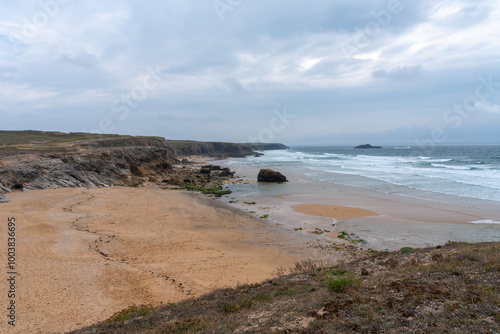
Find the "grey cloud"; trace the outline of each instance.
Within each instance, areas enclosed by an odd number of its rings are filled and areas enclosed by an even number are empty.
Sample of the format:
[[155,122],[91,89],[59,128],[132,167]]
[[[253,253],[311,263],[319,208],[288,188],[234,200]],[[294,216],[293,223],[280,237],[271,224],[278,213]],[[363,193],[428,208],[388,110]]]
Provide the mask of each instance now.
[[409,81],[421,78],[424,76],[424,71],[422,65],[418,64],[419,65],[407,66],[408,65],[403,66],[399,66],[391,69],[387,71],[385,70],[378,70],[373,72],[372,75],[375,78],[384,78],[401,81]]
[[491,3],[489,5],[487,0],[480,4],[474,3],[467,4],[468,1],[458,1],[449,5],[463,5],[463,7],[459,10],[440,21],[439,24],[444,26],[463,27],[475,25],[485,21],[491,14],[494,10]]
[[62,54],[59,59],[61,62],[65,62],[73,65],[87,69],[97,68],[99,65],[98,60],[95,56],[88,53],[80,53],[80,54],[73,56],[66,54]]
[[[269,122],[273,116],[271,104],[276,103],[293,111],[299,120],[278,137],[291,143],[323,143],[379,134],[380,140],[389,141],[418,136],[442,121],[442,112],[475,92],[478,76],[492,74],[496,81],[500,81],[498,66],[500,41],[487,36],[500,29],[500,3],[488,0],[480,5],[471,0],[450,1],[445,3],[461,5],[460,10],[436,20],[434,8],[446,2],[399,0],[404,10],[358,51],[359,58],[346,59],[339,49],[340,42],[350,39],[374,19],[373,12],[385,11],[390,0],[330,1],[242,1],[220,19],[211,1],[186,0],[98,2],[90,0],[69,3],[38,35],[20,47],[20,54],[17,58],[9,48],[9,37],[20,30],[8,28],[23,23],[15,18],[31,17],[39,5],[16,2],[7,2],[0,13],[0,116],[3,128],[28,128],[76,131],[96,128],[100,119],[111,118],[117,132],[181,137],[187,139],[242,141]],[[110,111],[113,102],[139,87],[149,68],[158,68],[159,81],[150,81],[147,98],[140,100],[125,120]],[[457,140],[478,130],[472,123],[480,119],[470,117],[451,138]],[[481,112],[481,123],[493,122],[498,113]],[[322,59],[310,68],[299,66],[307,59]],[[315,134],[308,129],[321,128],[326,135]],[[359,122],[360,117],[375,120],[369,124]],[[338,128],[342,130],[341,136],[329,135]],[[492,99],[491,106],[500,104]]]
[[233,77],[228,77],[222,80],[225,85],[232,91],[238,92],[244,90],[244,88],[240,81],[237,79]]

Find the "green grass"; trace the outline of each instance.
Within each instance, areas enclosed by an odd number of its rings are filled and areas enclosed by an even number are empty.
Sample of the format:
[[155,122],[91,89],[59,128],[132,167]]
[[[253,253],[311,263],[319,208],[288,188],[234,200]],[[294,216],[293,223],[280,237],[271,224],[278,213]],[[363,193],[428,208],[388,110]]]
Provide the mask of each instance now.
[[133,305],[121,311],[116,313],[105,322],[109,323],[120,322],[139,316],[143,315],[142,316],[147,314],[153,310],[153,307],[149,305],[141,305],[139,306]]
[[266,293],[259,292],[250,298],[244,300],[240,303],[234,303],[224,302],[220,310],[225,313],[230,313],[237,312],[245,308],[249,308],[255,305],[263,305],[268,303],[272,301],[272,296]]
[[292,296],[302,291],[298,289],[289,289],[286,287],[284,287],[284,288],[278,291],[276,291],[274,295],[277,296],[285,295],[288,296]]
[[411,247],[404,247],[400,249],[401,252],[407,254],[413,253],[413,248]]
[[100,134],[82,133],[74,133],[52,132],[25,130],[27,131],[0,131],[0,145],[17,145],[30,144],[34,142],[40,143],[51,144],[65,143],[79,140],[98,139],[121,138],[133,138],[130,136],[110,135],[108,134],[104,135]]
[[312,292],[316,290],[317,289],[313,286],[309,284],[306,285],[306,290]]
[[341,293],[351,286],[360,283],[360,279],[356,278],[351,275],[338,277],[329,275],[326,279],[324,283],[325,286],[329,291],[334,292]]
[[334,269],[336,270],[332,270],[331,273],[333,275],[338,276],[342,276],[346,274],[346,271],[344,270],[339,269],[341,270]]

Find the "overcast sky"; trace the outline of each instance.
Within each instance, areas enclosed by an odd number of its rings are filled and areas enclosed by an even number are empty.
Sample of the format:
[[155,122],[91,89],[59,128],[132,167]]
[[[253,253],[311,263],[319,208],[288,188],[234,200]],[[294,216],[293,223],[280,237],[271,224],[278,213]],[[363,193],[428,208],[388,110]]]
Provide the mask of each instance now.
[[76,0],[8,1],[0,0],[0,128],[11,130],[32,129],[71,132],[96,132],[162,136],[167,138],[245,142],[250,141],[270,141],[290,144],[414,143],[443,144],[470,142],[500,143],[500,1],[424,0],[316,0],[312,1],[292,0],[263,1],[259,0],[116,0],[112,1]]

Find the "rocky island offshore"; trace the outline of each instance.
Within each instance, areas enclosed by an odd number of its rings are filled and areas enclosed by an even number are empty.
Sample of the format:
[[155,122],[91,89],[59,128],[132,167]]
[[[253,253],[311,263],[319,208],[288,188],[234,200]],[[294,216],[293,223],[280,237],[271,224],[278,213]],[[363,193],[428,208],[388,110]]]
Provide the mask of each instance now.
[[382,149],[382,147],[380,146],[373,146],[370,144],[362,144],[364,145],[359,145],[353,148],[358,149]]

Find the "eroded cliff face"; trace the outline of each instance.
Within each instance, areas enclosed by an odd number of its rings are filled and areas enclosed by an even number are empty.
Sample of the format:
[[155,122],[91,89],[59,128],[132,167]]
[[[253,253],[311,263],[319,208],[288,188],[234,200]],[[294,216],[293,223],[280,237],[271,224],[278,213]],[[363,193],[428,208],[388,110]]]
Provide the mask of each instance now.
[[[243,144],[219,142],[205,142],[170,140],[159,137],[136,137],[130,136],[32,131],[0,131],[0,204],[10,201],[5,195],[14,190],[26,190],[71,187],[137,186],[148,180],[168,182],[175,184],[194,180],[190,173],[176,171],[173,167],[179,157],[198,156],[223,158],[234,157],[243,157],[257,154],[252,150],[282,149],[287,147],[281,144]],[[217,171],[212,171],[208,174],[201,171],[189,171],[196,174],[197,179],[209,179],[210,173],[217,177]]]
[[[128,140],[94,140],[82,142],[77,145],[72,146],[68,153],[39,152],[38,154],[19,154],[2,157],[0,168],[0,193],[8,193],[14,190],[22,190],[43,189],[65,187],[94,187],[117,186],[136,186],[151,178],[158,178],[166,176],[172,170],[172,165],[177,161],[171,147],[167,145],[165,141],[160,139],[132,139]],[[8,201],[4,196],[0,196],[0,201]]]
[[243,157],[256,154],[248,145],[243,144],[220,142],[206,142],[184,141],[167,141],[175,151],[176,156],[182,157],[191,156],[200,156],[220,158],[236,157],[234,158]]
[[278,150],[287,149],[288,147],[282,144],[276,143],[238,143],[216,142],[177,141],[173,140],[167,140],[167,142],[174,149],[176,156],[180,157],[193,156],[201,156],[221,158],[237,158],[249,156],[253,156],[257,154],[254,150],[260,151],[271,150]]

